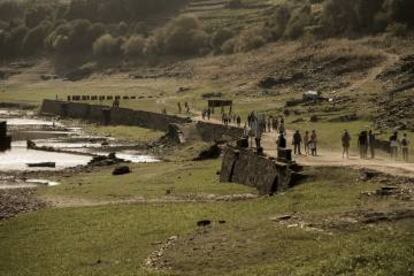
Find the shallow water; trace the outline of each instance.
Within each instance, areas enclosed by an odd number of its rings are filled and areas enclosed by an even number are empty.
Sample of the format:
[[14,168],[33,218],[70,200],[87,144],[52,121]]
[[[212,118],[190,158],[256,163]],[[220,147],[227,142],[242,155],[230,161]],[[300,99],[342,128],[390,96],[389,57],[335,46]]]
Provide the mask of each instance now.
[[[67,168],[74,167],[80,165],[86,165],[91,159],[91,157],[72,154],[39,151],[26,149],[26,146],[19,146],[12,142],[12,149],[8,151],[4,152],[0,152],[0,170],[6,171],[7,170],[15,170],[19,171],[26,170],[59,170]],[[39,163],[41,162],[56,162],[56,168],[29,168],[26,163]]]
[[[6,110],[0,109],[0,120],[6,120],[13,138],[12,149],[5,152],[0,152],[0,170],[58,170],[87,164],[92,158],[88,156],[82,155],[63,153],[59,153],[31,150],[26,149],[26,140],[33,140],[37,146],[41,146],[52,147],[56,149],[67,150],[74,152],[85,153],[99,155],[107,155],[113,148],[127,145],[118,143],[114,138],[89,136],[84,135],[81,128],[76,127],[66,128],[63,124],[39,118],[23,117],[26,115],[20,111]],[[157,162],[160,161],[153,157],[134,150],[116,150],[116,156],[134,163],[151,162]],[[56,168],[29,168],[26,163],[39,163],[41,162],[56,162]],[[9,114],[20,114],[21,117],[10,117]],[[110,142],[110,146],[102,146],[102,142]],[[57,128],[54,131],[53,124]]]

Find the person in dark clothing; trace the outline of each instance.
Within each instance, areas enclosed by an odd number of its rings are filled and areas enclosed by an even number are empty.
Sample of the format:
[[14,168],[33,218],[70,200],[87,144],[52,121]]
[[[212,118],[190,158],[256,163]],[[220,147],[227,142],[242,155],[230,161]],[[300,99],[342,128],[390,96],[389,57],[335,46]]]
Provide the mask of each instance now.
[[292,143],[294,147],[294,152],[295,156],[297,154],[301,155],[301,149],[302,137],[298,129],[294,134],[293,137]]
[[281,148],[286,148],[287,144],[286,138],[284,137],[284,133],[282,132],[280,132],[278,139],[276,143],[277,143],[277,147],[278,149]]
[[207,120],[210,120],[211,114],[211,110],[209,107],[207,110]]
[[367,158],[368,146],[368,135],[366,131],[361,131],[358,138],[358,142],[360,154],[360,158],[362,159],[366,159]]
[[375,157],[375,136],[372,131],[373,130],[369,130],[367,139],[368,149],[370,153],[371,157],[371,159],[374,159]]
[[348,131],[346,130],[345,130],[341,140],[342,140],[343,152],[343,158],[345,158],[345,155],[347,159],[349,159],[349,152],[351,137]]
[[241,123],[241,118],[239,114],[236,119],[237,126],[240,127]]

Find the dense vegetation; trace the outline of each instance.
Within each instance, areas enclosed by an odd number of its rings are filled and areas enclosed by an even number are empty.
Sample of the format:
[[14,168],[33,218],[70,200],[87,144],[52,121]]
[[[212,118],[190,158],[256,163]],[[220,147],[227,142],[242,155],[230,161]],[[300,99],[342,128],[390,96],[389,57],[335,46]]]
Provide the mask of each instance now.
[[[309,36],[316,38],[356,35],[388,31],[396,35],[405,35],[414,25],[414,18],[410,13],[414,8],[414,2],[410,0],[314,0],[308,1],[292,0],[276,6],[267,15],[266,25],[260,27],[237,29],[226,28],[206,31],[199,19],[193,16],[180,16],[154,31],[154,26],[162,24],[160,17],[184,6],[189,0],[73,0],[67,3],[46,0],[41,2],[0,0],[0,59],[10,59],[38,54],[44,52],[68,55],[74,53],[93,54],[96,58],[105,57],[150,57],[156,55],[194,55],[210,53],[229,53],[247,51],[261,46],[268,42],[284,39],[296,39]],[[238,1],[237,9],[243,2]]]

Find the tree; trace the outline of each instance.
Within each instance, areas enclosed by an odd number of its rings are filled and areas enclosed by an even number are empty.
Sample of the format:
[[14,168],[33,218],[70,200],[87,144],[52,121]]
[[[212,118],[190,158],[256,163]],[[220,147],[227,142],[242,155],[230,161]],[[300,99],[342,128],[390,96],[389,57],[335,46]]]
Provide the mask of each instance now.
[[48,31],[51,27],[52,24],[50,22],[44,21],[36,27],[27,32],[23,40],[22,49],[23,47],[23,52],[26,54],[32,54],[43,49],[44,44],[44,40],[48,33]]
[[102,57],[113,57],[119,55],[121,51],[120,50],[121,41],[120,40],[113,37],[109,34],[105,34],[97,39],[93,44],[93,52],[95,56]]
[[145,49],[146,43],[146,42],[145,38],[139,35],[134,35],[129,38],[123,43],[122,47],[121,47],[124,54],[128,56],[139,56],[143,55]]

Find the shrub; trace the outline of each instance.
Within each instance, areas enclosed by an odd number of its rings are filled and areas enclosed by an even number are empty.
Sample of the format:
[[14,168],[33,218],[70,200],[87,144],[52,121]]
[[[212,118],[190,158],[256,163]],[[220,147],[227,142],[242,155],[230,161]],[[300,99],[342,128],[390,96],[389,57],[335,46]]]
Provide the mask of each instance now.
[[238,40],[235,38],[234,38],[227,40],[221,47],[221,51],[226,54],[231,54],[235,52],[236,44],[237,46]]
[[1,20],[8,21],[18,18],[22,17],[24,13],[24,9],[21,2],[12,0],[7,0],[9,1],[0,1],[0,16]]
[[43,49],[44,44],[44,40],[48,33],[48,32],[52,25],[49,21],[44,21],[36,27],[27,32],[27,33],[24,38],[23,41],[22,45],[24,53],[28,54],[32,54]]
[[293,11],[291,16],[287,24],[284,35],[288,38],[291,39],[296,39],[303,35],[305,27],[309,25],[311,20],[311,10],[310,6],[306,5],[305,6],[298,8]]
[[49,49],[55,50],[61,53],[74,52],[80,52],[90,51],[94,42],[99,37],[105,32],[105,26],[100,23],[91,24],[88,20],[75,20],[73,21],[59,25],[46,39],[46,44]]
[[407,24],[397,23],[393,23],[389,25],[388,26],[386,30],[388,30],[386,31],[396,36],[400,36],[401,37],[406,36],[408,32],[408,28]]
[[266,42],[262,34],[262,30],[256,28],[252,28],[244,31],[241,33],[237,41],[237,43],[235,47],[235,51],[238,52],[246,52],[263,46]]
[[211,43],[212,47],[216,50],[220,50],[223,44],[234,36],[234,34],[230,29],[226,28],[222,28],[222,29],[217,30],[213,35],[211,39]]
[[410,0],[384,0],[383,8],[387,13],[388,14],[390,23],[396,22],[405,23],[412,26],[414,25],[414,18],[413,14],[414,8],[414,1]]
[[134,35],[129,38],[123,43],[122,47],[121,47],[124,54],[128,56],[139,56],[143,55],[146,45],[146,39],[139,35]]
[[266,28],[267,30],[270,34],[270,38],[275,41],[279,40],[283,35],[285,33],[286,27],[290,19],[291,15],[291,9],[287,4],[283,4],[276,7],[276,9],[273,13],[270,18],[266,23]]
[[121,43],[120,39],[117,39],[113,37],[109,34],[105,34],[97,39],[93,44],[93,52],[95,56],[102,57],[111,57],[116,56],[120,54],[120,47]]
[[157,33],[155,38],[152,42],[154,47],[163,49],[164,53],[172,54],[187,55],[198,54],[201,49],[208,47],[209,37],[207,33],[202,28],[200,21],[196,17],[183,15],[172,21],[164,28]]

